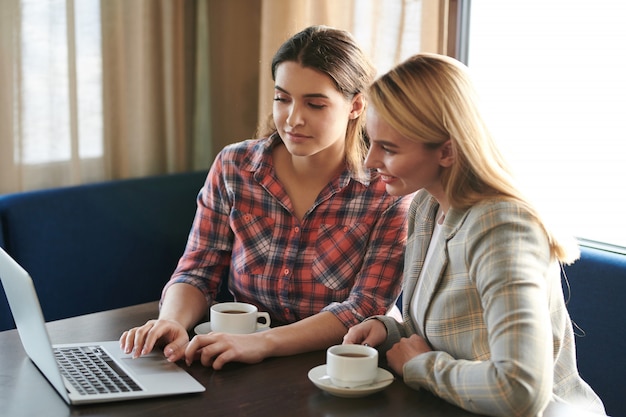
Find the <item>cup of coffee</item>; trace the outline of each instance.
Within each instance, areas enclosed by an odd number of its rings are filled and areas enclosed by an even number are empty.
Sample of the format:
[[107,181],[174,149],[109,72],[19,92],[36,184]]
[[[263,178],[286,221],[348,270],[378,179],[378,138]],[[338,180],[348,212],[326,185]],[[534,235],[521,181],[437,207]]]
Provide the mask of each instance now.
[[337,387],[350,388],[370,384],[375,381],[378,371],[378,351],[374,348],[368,346],[352,344],[345,344],[343,345],[336,345],[327,349],[327,356],[326,371],[332,383]]
[[247,303],[237,302],[226,302],[213,305],[210,309],[210,313],[211,331],[218,332],[236,334],[248,334],[256,332],[257,330],[269,327],[271,322],[270,315],[266,312],[259,312],[256,306]]

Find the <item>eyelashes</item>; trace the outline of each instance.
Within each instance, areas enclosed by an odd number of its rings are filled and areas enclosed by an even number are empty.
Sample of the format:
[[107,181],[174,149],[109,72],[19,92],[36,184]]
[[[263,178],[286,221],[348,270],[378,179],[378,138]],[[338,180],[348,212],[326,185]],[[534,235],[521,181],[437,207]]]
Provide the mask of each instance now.
[[[313,109],[318,110],[324,109],[328,106],[324,104],[318,104],[310,102],[306,103],[306,105]],[[275,96],[272,101],[283,103],[289,103],[291,100],[288,99],[283,97]]]

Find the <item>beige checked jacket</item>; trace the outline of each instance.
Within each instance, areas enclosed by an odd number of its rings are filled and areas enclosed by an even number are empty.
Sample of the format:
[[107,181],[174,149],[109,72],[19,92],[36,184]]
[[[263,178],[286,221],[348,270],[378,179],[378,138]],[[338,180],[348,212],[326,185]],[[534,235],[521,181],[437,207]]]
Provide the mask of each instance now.
[[[481,203],[466,211],[450,210],[447,214],[427,270],[421,270],[431,238],[438,204],[426,191],[419,191],[410,206],[403,288],[403,324],[388,317],[376,317],[387,326],[388,338],[380,348],[382,354],[402,337],[417,334],[425,338],[434,351],[412,358],[403,368],[404,382],[415,389],[425,388],[442,398],[474,413],[498,416],[539,416],[549,401],[564,401],[588,410],[604,413],[604,408],[599,398],[581,378],[577,371],[572,325],[564,302],[559,264],[550,259],[547,237],[540,227],[518,203],[500,200]],[[410,317],[408,308],[421,272],[422,282],[415,323]]]

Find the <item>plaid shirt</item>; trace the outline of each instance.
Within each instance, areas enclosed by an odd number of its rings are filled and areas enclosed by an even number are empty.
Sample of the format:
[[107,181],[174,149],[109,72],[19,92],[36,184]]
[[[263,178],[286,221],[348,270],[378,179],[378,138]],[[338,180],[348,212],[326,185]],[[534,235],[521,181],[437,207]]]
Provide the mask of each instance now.
[[398,296],[401,286],[409,198],[392,197],[386,193],[384,184],[377,179],[365,184],[352,178],[347,170],[333,180],[322,190],[313,206],[301,220],[294,216],[290,199],[275,174],[272,163],[272,148],[281,139],[276,135],[271,139],[250,140],[228,146],[217,156],[197,200],[197,211],[184,254],[164,291],[174,283],[188,283],[200,289],[210,303],[216,298],[221,280],[227,276],[229,289],[237,301],[248,302],[269,313],[273,324],[291,323],[323,311],[331,311],[347,328],[370,316],[385,313]]

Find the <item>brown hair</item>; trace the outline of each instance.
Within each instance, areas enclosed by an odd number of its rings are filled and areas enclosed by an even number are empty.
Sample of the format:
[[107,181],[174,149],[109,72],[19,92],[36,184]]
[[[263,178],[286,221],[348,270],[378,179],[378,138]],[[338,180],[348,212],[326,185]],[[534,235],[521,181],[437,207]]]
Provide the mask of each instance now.
[[[348,100],[360,93],[364,93],[367,88],[372,81],[375,73],[374,67],[349,32],[325,26],[311,26],[298,33],[283,43],[274,56],[271,65],[272,78],[274,81],[277,67],[284,62],[295,62],[305,67],[319,71],[329,76],[333,81],[338,91]],[[364,177],[363,161],[367,152],[367,142],[365,138],[365,110],[359,118],[349,120],[346,133],[346,164],[355,177]],[[259,126],[257,133],[258,137],[267,137],[277,132],[271,116],[264,126]]]

